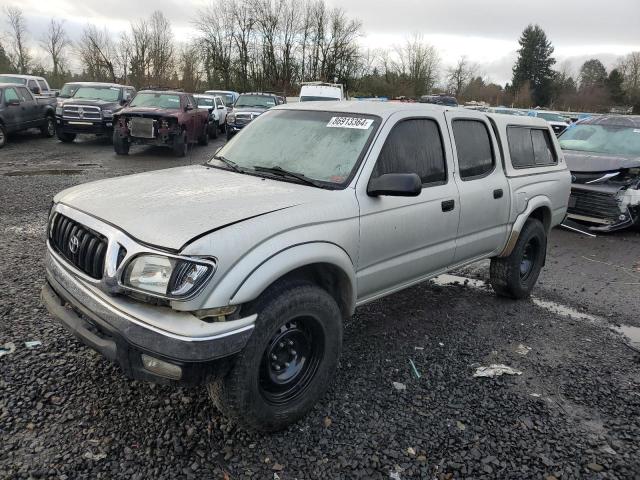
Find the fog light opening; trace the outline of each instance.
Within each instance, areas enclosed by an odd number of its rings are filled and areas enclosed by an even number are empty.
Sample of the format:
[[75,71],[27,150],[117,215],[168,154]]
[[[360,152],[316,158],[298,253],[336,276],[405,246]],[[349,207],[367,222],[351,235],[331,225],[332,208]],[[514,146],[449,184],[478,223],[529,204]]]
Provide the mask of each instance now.
[[178,380],[182,377],[182,371],[181,367],[142,353],[141,357],[144,368],[148,371],[157,375],[171,379]]

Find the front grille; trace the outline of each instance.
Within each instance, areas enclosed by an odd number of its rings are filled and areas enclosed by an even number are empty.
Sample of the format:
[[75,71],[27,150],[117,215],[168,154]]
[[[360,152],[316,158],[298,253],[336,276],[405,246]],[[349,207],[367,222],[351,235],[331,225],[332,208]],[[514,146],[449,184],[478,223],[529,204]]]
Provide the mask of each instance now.
[[108,242],[104,236],[59,213],[54,213],[49,226],[49,238],[51,246],[63,257],[78,269],[95,279],[102,279]]
[[236,125],[245,125],[249,123],[253,120],[254,115],[253,114],[245,113],[239,113],[237,114],[236,115]]
[[100,107],[81,105],[64,105],[63,110],[63,118],[68,119],[85,120],[90,121],[97,120],[101,120],[102,116]]
[[129,120],[129,127],[131,136],[141,138],[155,138],[156,120],[150,118],[134,117]]
[[571,214],[597,218],[607,221],[607,223],[618,223],[621,212],[617,198],[610,193],[572,189],[571,196],[569,202],[568,214]]

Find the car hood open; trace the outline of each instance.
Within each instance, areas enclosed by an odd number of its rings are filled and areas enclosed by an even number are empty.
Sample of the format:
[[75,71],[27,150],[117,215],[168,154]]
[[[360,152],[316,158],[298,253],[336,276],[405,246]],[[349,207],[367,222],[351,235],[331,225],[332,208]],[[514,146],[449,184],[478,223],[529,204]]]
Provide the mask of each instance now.
[[623,169],[634,168],[640,167],[640,157],[630,156],[601,154],[588,152],[583,152],[572,150],[564,150],[563,153],[568,167],[571,172],[611,172]]
[[119,228],[137,240],[147,244],[179,252],[191,239],[245,220],[316,200],[332,192],[314,187],[238,173],[201,165],[168,169],[97,181],[70,188],[58,194],[54,200],[82,211]]

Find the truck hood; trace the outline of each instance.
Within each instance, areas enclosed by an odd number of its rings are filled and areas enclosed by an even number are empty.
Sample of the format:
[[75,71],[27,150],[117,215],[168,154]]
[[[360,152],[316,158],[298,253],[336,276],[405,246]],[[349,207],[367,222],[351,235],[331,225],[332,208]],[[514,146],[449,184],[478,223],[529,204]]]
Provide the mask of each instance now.
[[119,115],[129,115],[142,116],[146,115],[159,116],[178,116],[181,111],[177,109],[168,109],[153,107],[125,107],[118,112]]
[[115,102],[101,100],[89,99],[76,99],[72,98],[68,98],[58,102],[60,106],[61,105],[79,105],[96,106],[101,108],[118,109],[121,107],[118,101],[113,101]]
[[572,150],[564,150],[563,153],[568,167],[571,172],[611,172],[623,169],[636,168],[640,167],[640,157],[632,156],[600,154],[596,153],[584,152]]
[[67,189],[57,195],[53,200],[84,212],[119,228],[137,240],[150,245],[178,252],[195,237],[256,217],[325,198],[332,192],[314,187],[242,174],[211,167],[200,165],[162,170],[92,182]]

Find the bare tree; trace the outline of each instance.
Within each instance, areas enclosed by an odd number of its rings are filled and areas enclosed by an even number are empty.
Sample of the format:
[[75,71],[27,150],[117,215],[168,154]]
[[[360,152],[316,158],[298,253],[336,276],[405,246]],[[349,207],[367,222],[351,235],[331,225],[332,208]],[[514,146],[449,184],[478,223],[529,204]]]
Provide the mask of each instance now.
[[150,82],[156,85],[162,84],[164,80],[168,78],[173,67],[174,59],[174,48],[172,31],[170,21],[159,11],[155,11],[151,16],[149,23],[149,28],[150,46],[149,53],[150,73],[149,78]]
[[182,87],[187,91],[192,92],[197,91],[200,87],[201,82],[200,71],[200,53],[196,44],[190,44],[182,46],[179,52],[179,67]]
[[231,11],[230,3],[223,0],[212,2],[209,7],[198,12],[193,22],[196,29],[200,34],[199,45],[203,59],[205,73],[209,87],[223,87],[228,89],[232,87],[232,63],[234,42],[233,38],[234,30],[234,18]]
[[48,53],[51,58],[52,66],[52,77],[57,81],[63,73],[66,62],[64,55],[66,50],[71,44],[64,27],[64,20],[57,21],[54,17],[50,21],[47,32],[40,43],[43,49]]
[[14,69],[21,74],[25,74],[29,72],[32,60],[32,57],[27,46],[27,29],[26,22],[22,10],[17,7],[9,6],[4,8],[5,13],[7,17],[7,22],[9,26],[9,57]]
[[440,59],[436,49],[429,44],[425,43],[421,35],[416,34],[407,40],[404,46],[395,48],[398,59],[398,71],[400,75],[406,78],[412,90],[410,94],[417,97],[430,91],[434,86],[437,81]]
[[115,70],[116,61],[115,49],[111,38],[107,30],[100,30],[94,25],[88,25],[84,30],[80,40],[77,45],[77,49],[80,57],[85,67],[87,76],[93,80],[117,82],[117,78]]
[[454,67],[449,68],[447,71],[447,89],[457,97],[460,97],[463,93],[471,80],[475,76],[477,69],[477,65],[469,62],[465,56],[461,56]]
[[628,98],[634,105],[640,106],[640,52],[632,52],[622,59],[618,67],[624,78],[623,87]]

